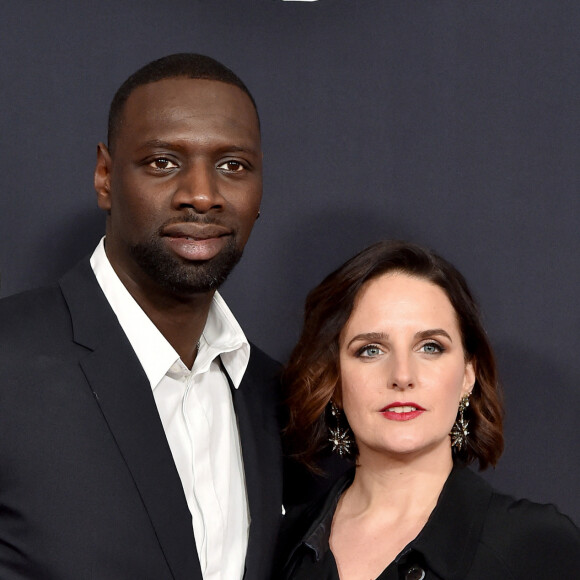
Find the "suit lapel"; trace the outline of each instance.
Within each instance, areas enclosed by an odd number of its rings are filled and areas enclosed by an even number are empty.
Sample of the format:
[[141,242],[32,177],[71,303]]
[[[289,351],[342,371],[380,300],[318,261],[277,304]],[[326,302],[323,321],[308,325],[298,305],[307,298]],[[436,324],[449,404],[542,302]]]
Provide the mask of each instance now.
[[70,309],[75,341],[92,350],[80,363],[91,389],[133,480],[149,517],[172,575],[177,580],[201,580],[202,576],[197,556],[190,515],[181,484],[146,375],[93,275],[88,262],[84,262],[61,279],[61,288]]
[[252,353],[248,367],[239,388],[235,389],[230,381],[234,406],[238,422],[243,458],[246,484],[251,520],[246,565],[246,578],[254,579],[269,578],[269,572],[277,531],[281,518],[281,453],[275,401],[277,390],[277,382],[275,376],[267,378],[271,368],[263,368]]

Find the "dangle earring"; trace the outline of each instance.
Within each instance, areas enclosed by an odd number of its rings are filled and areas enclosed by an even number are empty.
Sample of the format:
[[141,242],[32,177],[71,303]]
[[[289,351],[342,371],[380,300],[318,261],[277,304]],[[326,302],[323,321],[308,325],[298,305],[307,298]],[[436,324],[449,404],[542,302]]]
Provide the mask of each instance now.
[[333,446],[332,451],[338,453],[338,455],[342,457],[347,455],[351,452],[351,448],[353,441],[350,436],[350,432],[348,428],[343,428],[340,421],[341,411],[333,401],[331,401],[330,412],[336,424],[335,429],[329,427],[330,438],[328,440]]
[[469,393],[460,400],[458,411],[458,416],[454,424],[450,434],[452,447],[457,451],[463,450],[466,446],[469,433],[468,429],[469,421],[464,418],[464,411],[469,405],[469,397],[471,393]]

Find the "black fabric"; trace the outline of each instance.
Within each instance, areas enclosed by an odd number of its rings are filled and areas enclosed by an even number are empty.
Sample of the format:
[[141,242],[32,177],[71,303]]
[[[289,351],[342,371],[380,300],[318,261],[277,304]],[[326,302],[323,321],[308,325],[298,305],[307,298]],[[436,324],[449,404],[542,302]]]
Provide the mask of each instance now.
[[[580,532],[570,519],[558,512],[554,506],[537,504],[497,493],[482,479],[466,467],[455,467],[447,480],[434,510],[422,531],[387,567],[377,580],[393,580],[420,577],[424,571],[426,580],[527,580],[531,579],[546,580],[574,577],[580,572]],[[289,510],[282,528],[278,557],[279,568],[275,578],[287,580],[305,580],[312,577],[321,580],[338,580],[336,565],[328,544],[332,520],[339,497],[352,481],[354,474],[354,469],[338,481],[324,501]]]
[[[62,279],[59,285],[0,300],[0,579],[5,580],[128,580],[201,580],[190,513],[146,375],[102,292],[86,259]],[[251,520],[245,580],[265,580],[270,577],[272,554],[281,517],[282,473],[277,409],[278,389],[278,365],[252,344],[249,365],[239,388],[232,395],[239,426]]]

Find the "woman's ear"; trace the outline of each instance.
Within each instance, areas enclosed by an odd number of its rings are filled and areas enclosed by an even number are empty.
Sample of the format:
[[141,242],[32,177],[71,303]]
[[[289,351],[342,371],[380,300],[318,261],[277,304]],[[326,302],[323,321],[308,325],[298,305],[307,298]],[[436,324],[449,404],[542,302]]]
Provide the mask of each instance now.
[[471,394],[475,384],[476,374],[475,365],[475,361],[468,361],[465,366],[464,377],[462,392],[462,396]]
[[340,409],[342,409],[342,391],[340,381],[339,379],[336,384],[332,393],[330,401],[335,403],[334,404]]

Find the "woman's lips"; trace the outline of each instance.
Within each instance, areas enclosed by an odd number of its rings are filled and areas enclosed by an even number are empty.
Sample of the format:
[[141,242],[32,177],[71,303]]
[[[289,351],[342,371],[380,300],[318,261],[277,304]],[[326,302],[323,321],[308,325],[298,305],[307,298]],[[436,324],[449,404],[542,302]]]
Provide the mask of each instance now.
[[426,410],[413,402],[395,402],[383,408],[380,412],[386,419],[396,421],[406,421],[411,420],[421,415]]

